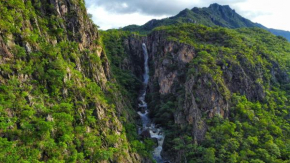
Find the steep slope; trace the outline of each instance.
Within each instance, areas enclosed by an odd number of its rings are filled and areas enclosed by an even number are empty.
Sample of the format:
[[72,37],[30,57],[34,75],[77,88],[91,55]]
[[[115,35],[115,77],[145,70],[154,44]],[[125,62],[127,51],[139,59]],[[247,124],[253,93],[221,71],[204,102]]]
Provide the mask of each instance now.
[[[0,156],[0,162],[148,162],[152,162],[152,151],[158,141],[150,139],[150,132],[138,134],[137,129],[142,123],[136,123],[138,106],[137,96],[143,92],[144,56],[142,44],[146,44],[149,57],[149,77],[146,100],[150,117],[156,125],[164,130],[165,138],[161,155],[163,159],[174,163],[185,162],[257,162],[261,163],[286,162],[290,159],[290,102],[290,45],[284,38],[275,36],[259,28],[229,29],[220,27],[209,27],[193,24],[183,24],[156,28],[147,37],[125,31],[112,30],[99,33],[96,27],[88,17],[82,0],[11,0],[0,2]],[[231,22],[241,17],[230,17],[232,12],[226,13],[227,9],[216,18],[223,17],[223,21],[219,21],[222,25],[232,28]],[[245,20],[235,25],[239,26],[249,25],[249,21]],[[204,19],[208,26],[213,26],[209,20]],[[186,11],[180,14],[187,15],[194,11]]]
[[144,156],[149,157],[144,145],[137,140],[133,116],[130,112],[132,105],[126,103],[126,97],[121,95],[110,69],[107,57],[103,49],[97,28],[88,17],[83,0],[52,0],[48,1],[38,0],[11,0],[0,2],[0,124],[0,162],[144,162],[138,152]]
[[279,30],[270,28],[266,29],[275,35],[280,36],[281,36],[285,38],[289,41],[290,41],[290,32],[289,31]]
[[289,100],[290,45],[285,39],[275,36],[264,30],[257,28],[232,30],[218,27],[208,27],[191,24],[168,26],[157,28],[147,36],[140,36],[122,31],[106,31],[105,38],[118,41],[118,45],[123,49],[122,55],[115,51],[110,51],[112,57],[122,56],[118,61],[118,70],[127,72],[132,78],[142,79],[143,70],[139,63],[142,63],[142,43],[146,43],[148,48],[150,77],[147,100],[150,115],[156,124],[161,125],[165,132],[165,139],[162,156],[172,162],[281,162],[289,160],[290,153],[289,148],[290,142],[289,138],[290,134],[289,115],[290,107]]
[[211,4],[208,8],[204,7],[205,8],[198,8],[196,7],[190,10],[189,9],[185,9],[175,16],[164,19],[158,20],[152,20],[141,26],[131,25],[123,28],[123,30],[130,31],[138,31],[142,33],[147,33],[156,27],[176,24],[185,23],[201,24],[212,27],[213,26],[219,26],[229,28],[255,27],[263,28],[278,36],[283,36],[290,41],[290,32],[281,30],[270,29],[260,24],[251,22],[251,21],[241,16],[233,10],[227,5],[223,6],[215,3],[216,4]]
[[[227,30],[222,28],[209,28],[197,26],[184,25],[173,27],[164,27],[148,36],[152,46],[152,54],[155,72],[153,76],[151,90],[153,94],[151,106],[152,110],[151,114],[155,117],[157,122],[169,128],[164,148],[169,152],[170,157],[179,152],[180,156],[175,155],[174,162],[185,161],[181,156],[186,156],[186,159],[196,162],[205,162],[211,159],[221,162],[239,161],[246,160],[251,161],[258,160],[266,162],[272,162],[289,159],[289,151],[285,145],[289,143],[289,106],[289,62],[289,44],[282,39],[271,36],[271,34],[259,29],[243,29],[236,31]],[[265,158],[261,153],[267,154]]]

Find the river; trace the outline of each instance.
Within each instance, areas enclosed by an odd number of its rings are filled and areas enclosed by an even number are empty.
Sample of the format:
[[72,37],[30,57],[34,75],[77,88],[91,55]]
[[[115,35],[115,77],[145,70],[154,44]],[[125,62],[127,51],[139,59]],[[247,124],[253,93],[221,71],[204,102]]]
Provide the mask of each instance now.
[[149,58],[146,45],[147,44],[143,43],[142,46],[144,57],[144,68],[143,81],[143,85],[138,98],[139,104],[139,109],[140,107],[142,111],[138,111],[138,113],[140,116],[142,123],[142,128],[139,129],[139,134],[147,130],[150,134],[150,137],[153,139],[157,139],[158,143],[158,146],[154,149],[153,153],[153,157],[156,161],[158,163],[164,163],[164,162],[161,156],[162,147],[164,140],[165,137],[163,131],[162,133],[162,128],[158,128],[153,122],[152,124],[150,117],[147,115],[149,115],[149,111],[147,107],[146,98],[145,100],[147,87],[148,86],[149,76],[149,71],[148,60]]

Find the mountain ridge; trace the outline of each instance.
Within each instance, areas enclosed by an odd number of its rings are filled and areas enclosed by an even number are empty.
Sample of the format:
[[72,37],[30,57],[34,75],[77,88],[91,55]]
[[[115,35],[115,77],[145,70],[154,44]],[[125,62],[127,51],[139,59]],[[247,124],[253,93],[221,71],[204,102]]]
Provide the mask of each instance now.
[[[149,35],[143,36],[126,31],[116,30],[104,31],[106,41],[105,46],[113,65],[121,71],[131,71],[133,77],[142,79],[141,73],[145,70],[142,68],[143,58],[141,43],[145,43],[148,49],[150,77],[147,96],[149,115],[153,122],[164,129],[166,134],[161,155],[164,159],[174,163],[190,161],[195,162],[241,162],[246,160],[250,162],[274,162],[278,160],[289,160],[289,151],[285,148],[289,143],[288,121],[285,117],[289,116],[289,100],[289,76],[289,61],[290,43],[283,38],[274,36],[269,32],[260,28],[247,28],[231,29],[220,27],[210,27],[188,23],[155,28]],[[115,40],[113,44],[108,40]],[[254,136],[255,143],[251,143]],[[288,144],[283,147],[283,143]],[[275,128],[279,130],[271,130]]]
[[[251,23],[238,16],[227,6],[222,8],[213,4],[208,12],[202,9],[184,10],[179,20],[166,21],[167,25],[156,28],[147,35],[141,35],[135,32],[116,30],[100,31],[87,14],[84,0],[11,0],[0,2],[0,162],[54,162],[89,163],[93,162],[104,163],[178,163],[183,162],[210,163],[235,162],[252,163],[285,163],[290,159],[290,44],[284,37],[278,37],[263,29],[257,27],[232,29],[218,26],[214,26],[214,22],[230,26],[242,26]],[[214,27],[207,27],[201,23],[195,24],[194,16]],[[148,27],[158,22],[157,20],[149,23]],[[236,23],[229,23],[237,19],[242,20]],[[178,23],[186,20],[194,23]]]
[[219,26],[229,28],[233,28],[254,27],[258,27],[266,30],[270,32],[275,35],[285,37],[290,42],[290,32],[278,29],[268,28],[259,23],[255,23],[250,20],[245,18],[240,15],[228,5],[221,5],[214,3],[207,7],[200,8],[196,7],[192,8],[191,10],[187,8],[181,11],[176,15],[171,17],[158,20],[157,19],[153,19],[144,24],[140,26],[136,25],[130,25],[123,28],[121,30],[130,31],[138,31],[142,33],[147,33],[153,29],[160,26],[172,25],[180,23],[187,23],[202,24],[210,27],[215,26]]

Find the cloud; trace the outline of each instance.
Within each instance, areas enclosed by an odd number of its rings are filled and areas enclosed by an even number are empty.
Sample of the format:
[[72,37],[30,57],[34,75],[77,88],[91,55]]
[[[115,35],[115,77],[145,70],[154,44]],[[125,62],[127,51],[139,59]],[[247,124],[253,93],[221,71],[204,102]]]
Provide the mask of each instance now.
[[[89,13],[93,15],[93,21],[103,29],[118,28],[126,26],[131,24],[142,25],[152,19],[159,19],[168,17],[173,16],[177,14],[186,8],[190,9],[194,7],[207,7],[211,4],[216,2],[216,0],[151,0],[150,2],[147,0],[85,0],[87,8]],[[218,3],[222,5],[232,5],[246,1],[247,0],[219,0]]]
[[255,22],[261,23],[267,27],[278,29],[286,30],[290,31],[290,21],[288,21],[290,13],[289,7],[290,3],[290,1],[288,0],[274,0],[276,1],[270,0],[262,0],[264,1],[256,0],[249,0],[236,6],[234,7],[237,8],[237,12],[241,14],[243,16]]
[[260,23],[268,27],[286,30],[290,30],[290,21],[287,21],[290,14],[290,10],[288,9],[290,5],[290,0],[262,0],[264,1],[258,0],[85,0],[88,12],[92,14],[94,22],[101,27],[101,29],[117,28],[132,24],[141,25],[152,19],[159,19],[176,15],[178,13],[186,8],[190,9],[194,7],[207,7],[213,3],[217,3],[221,5],[228,5],[238,13],[242,16],[255,22]]
[[160,19],[165,17],[166,16],[155,17],[157,16],[151,17],[153,16],[144,15],[139,13],[123,14],[109,12],[103,8],[101,7],[92,6],[88,8],[88,13],[89,13],[93,15],[93,18],[92,18],[94,22],[95,23],[100,26],[101,29],[105,30],[114,28],[118,28],[126,26],[132,24],[141,25],[154,18]]
[[[210,5],[211,4],[216,2],[216,0],[161,0],[151,0],[150,2],[145,0],[86,0],[87,5],[88,7],[94,5],[94,6],[103,7],[106,11],[110,12],[123,14],[138,13],[146,15],[162,16],[163,15],[174,15],[178,13],[180,11],[186,8],[201,7],[205,7]],[[232,5],[234,4],[246,1],[247,0],[221,0],[217,3],[222,4]]]

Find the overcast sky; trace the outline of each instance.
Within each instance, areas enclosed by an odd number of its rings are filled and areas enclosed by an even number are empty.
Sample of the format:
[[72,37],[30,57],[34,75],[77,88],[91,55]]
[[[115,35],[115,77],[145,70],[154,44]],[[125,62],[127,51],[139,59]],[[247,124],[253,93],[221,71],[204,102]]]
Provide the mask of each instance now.
[[290,31],[290,18],[289,20],[290,12],[290,0],[85,0],[87,8],[89,13],[93,15],[93,20],[100,28],[105,30],[107,29],[123,27],[127,25],[133,24],[142,25],[148,21],[152,19],[159,19],[169,17],[178,14],[182,10],[186,8],[191,9],[194,7],[207,7],[213,3],[217,3],[223,5],[228,5],[238,13],[242,16],[251,20],[251,21],[260,23],[267,27],[272,28],[280,29]]

